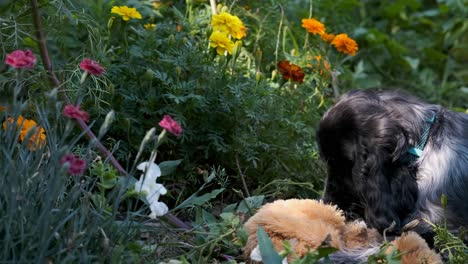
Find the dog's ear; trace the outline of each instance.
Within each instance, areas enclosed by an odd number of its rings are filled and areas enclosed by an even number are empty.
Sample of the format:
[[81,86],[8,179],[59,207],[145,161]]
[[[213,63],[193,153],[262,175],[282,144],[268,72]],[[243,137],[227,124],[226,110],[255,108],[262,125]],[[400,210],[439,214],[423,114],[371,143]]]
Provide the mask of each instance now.
[[409,148],[409,141],[406,133],[403,129],[398,126],[397,126],[393,129],[394,131],[393,137],[394,143],[394,150],[391,155],[392,157],[392,162],[397,162],[407,156],[407,151]]
[[392,152],[388,144],[382,144],[382,138],[376,137],[363,137],[358,140],[359,148],[359,152],[356,158],[352,173],[354,182],[363,202],[365,208],[364,215],[367,223],[372,227],[382,231],[390,226],[394,220],[398,230],[405,216],[413,210],[417,199],[417,184],[412,170],[402,163],[393,160],[401,155],[399,148],[405,149],[405,143],[403,138],[395,137],[387,140],[395,142],[395,151]]

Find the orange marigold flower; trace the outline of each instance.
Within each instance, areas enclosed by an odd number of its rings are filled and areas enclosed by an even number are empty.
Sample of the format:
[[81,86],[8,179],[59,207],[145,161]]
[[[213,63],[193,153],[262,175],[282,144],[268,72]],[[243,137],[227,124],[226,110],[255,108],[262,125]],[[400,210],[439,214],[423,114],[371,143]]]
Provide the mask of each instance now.
[[343,33],[336,36],[331,43],[340,52],[354,56],[357,50],[358,50],[358,46],[356,42],[346,34],[344,33]]
[[305,75],[305,74],[300,66],[293,64],[288,61],[279,61],[277,64],[278,67],[280,72],[284,78],[284,79],[289,80],[293,80],[291,81],[302,83],[304,79]]
[[[38,147],[42,147],[45,143],[46,137],[45,130],[41,127],[33,120],[25,119],[20,115],[16,121],[16,126],[21,129],[19,135],[18,142],[25,141],[26,137],[31,130],[33,130],[33,134],[29,137],[29,141],[28,148],[35,151]],[[8,124],[13,124],[15,120],[10,116],[2,125],[3,129],[6,131]]]
[[320,34],[321,39],[326,42],[329,43],[330,43],[334,40],[335,36],[334,34],[329,34],[325,33],[321,35]]
[[302,27],[306,29],[307,29],[307,31],[313,34],[317,34],[321,35],[325,34],[325,28],[324,24],[317,20],[313,18],[309,18],[311,19],[302,19]]

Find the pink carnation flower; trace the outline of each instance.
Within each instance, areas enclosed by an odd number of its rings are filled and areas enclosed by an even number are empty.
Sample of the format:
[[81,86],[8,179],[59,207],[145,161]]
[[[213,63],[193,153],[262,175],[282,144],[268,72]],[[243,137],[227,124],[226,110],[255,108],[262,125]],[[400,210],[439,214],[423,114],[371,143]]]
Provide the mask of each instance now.
[[82,110],[81,111],[79,106],[76,106],[76,107],[70,104],[69,104],[65,106],[63,110],[63,115],[70,118],[75,119],[80,119],[84,121],[84,122],[88,122],[89,120],[89,115],[86,111]]
[[66,164],[67,162],[69,166],[68,168],[68,172],[72,175],[82,175],[86,167],[86,161],[72,154],[66,154],[60,161],[61,164]]
[[80,67],[81,69],[86,71],[91,74],[96,75],[102,75],[105,71],[105,69],[97,62],[88,58],[84,58],[80,64]]
[[20,50],[16,50],[11,53],[6,55],[6,58],[5,63],[10,66],[14,68],[33,68],[36,62],[36,57],[29,49],[24,51]]
[[172,117],[168,115],[164,115],[163,119],[159,122],[159,125],[163,128],[167,130],[169,132],[177,136],[181,135],[182,131],[182,128],[179,123],[172,119]]

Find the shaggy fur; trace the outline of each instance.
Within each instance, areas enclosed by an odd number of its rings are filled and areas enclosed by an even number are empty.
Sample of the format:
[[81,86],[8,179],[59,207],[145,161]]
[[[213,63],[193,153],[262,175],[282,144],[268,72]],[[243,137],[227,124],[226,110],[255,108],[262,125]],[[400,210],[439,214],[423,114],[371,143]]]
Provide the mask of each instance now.
[[[298,256],[304,256],[309,249],[314,250],[324,243],[341,251],[329,255],[333,263],[358,263],[367,260],[368,256],[378,252],[382,238],[376,230],[367,228],[363,222],[355,222],[345,223],[345,218],[342,211],[333,206],[314,200],[305,200],[292,199],[288,200],[279,200],[265,205],[245,223],[245,228],[248,234],[248,240],[244,250],[245,259],[249,260],[252,252],[257,246],[257,229],[258,225],[262,226],[271,239],[275,248],[279,253],[283,248],[283,240],[289,240]],[[392,242],[404,255],[401,263],[420,263],[435,264],[442,263],[439,256],[429,249],[424,240],[414,233],[408,233]]]
[[[468,115],[450,111],[440,106],[428,104],[408,95],[399,92],[366,90],[368,91],[353,91],[346,94],[324,114],[319,126],[317,137],[321,155],[328,166],[328,175],[323,200],[335,204],[345,211],[347,219],[355,219],[362,218],[371,227],[381,231],[389,227],[394,220],[397,234],[404,225],[414,220],[423,218],[435,223],[442,223],[445,218],[450,229],[468,225]],[[430,129],[428,140],[421,157],[417,158],[408,153],[408,149],[419,144],[428,119],[435,112],[435,120]],[[431,228],[424,220],[414,230],[430,241],[432,237]],[[447,209],[443,210],[440,200],[443,193],[447,196]]]

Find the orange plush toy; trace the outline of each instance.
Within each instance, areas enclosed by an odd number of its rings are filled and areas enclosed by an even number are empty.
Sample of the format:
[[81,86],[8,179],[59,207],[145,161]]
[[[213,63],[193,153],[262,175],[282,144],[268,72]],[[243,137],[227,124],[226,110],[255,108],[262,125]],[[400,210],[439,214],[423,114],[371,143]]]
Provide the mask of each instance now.
[[[288,240],[299,257],[304,256],[309,250],[313,251],[322,245],[325,240],[327,245],[339,250],[329,256],[333,263],[360,263],[367,260],[369,256],[379,252],[383,239],[376,230],[367,228],[364,222],[355,221],[346,223],[343,212],[335,206],[325,204],[321,201],[306,199],[292,199],[288,200],[279,200],[265,205],[244,224],[248,234],[248,240],[244,250],[245,258],[252,263],[256,262],[261,260],[257,239],[257,228],[260,224],[271,239],[277,252],[283,250],[283,241]],[[433,264],[442,263],[440,256],[430,249],[424,240],[415,233],[408,232],[392,241],[393,248],[400,251],[402,264],[414,264],[418,263]],[[393,249],[389,247],[389,253]]]

